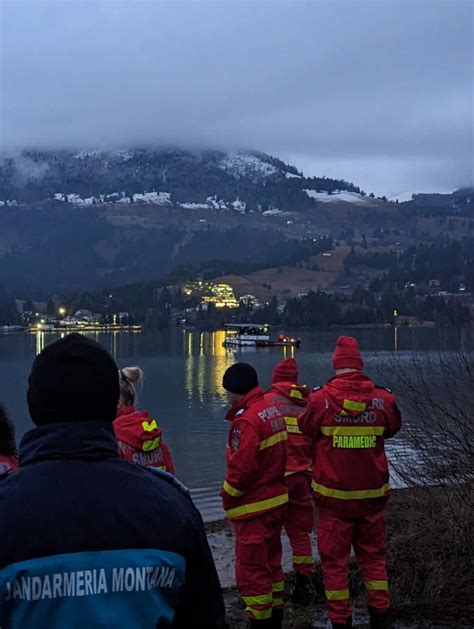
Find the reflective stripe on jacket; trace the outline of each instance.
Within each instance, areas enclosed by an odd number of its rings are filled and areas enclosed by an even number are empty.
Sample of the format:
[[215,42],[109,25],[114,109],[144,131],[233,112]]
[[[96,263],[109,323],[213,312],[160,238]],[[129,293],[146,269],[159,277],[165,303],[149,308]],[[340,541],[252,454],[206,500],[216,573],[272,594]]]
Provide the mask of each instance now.
[[247,519],[280,506],[289,501],[285,478],[287,443],[287,433],[284,418],[276,407],[268,404],[261,388],[257,387],[251,391],[242,399],[237,407],[232,407],[226,418],[232,421],[226,450],[227,460],[227,470],[225,482],[221,493],[226,514],[229,519]]
[[116,437],[118,442],[120,458],[127,460],[143,467],[155,467],[170,473],[174,475],[174,468],[172,458],[168,447],[163,440],[162,430],[155,420],[151,418],[147,411],[138,411],[132,406],[120,408],[113,424]]
[[383,507],[390,491],[388,462],[385,454],[384,439],[394,436],[401,428],[401,417],[395,398],[389,390],[377,386],[359,370],[334,377],[311,395],[306,412],[299,420],[301,431],[316,441],[316,456],[312,486],[319,507],[333,511],[341,517],[356,517],[365,515]]
[[277,407],[285,418],[286,427],[288,434],[288,453],[286,471],[286,476],[300,472],[306,472],[311,468],[313,460],[313,452],[312,441],[301,432],[298,423],[298,418],[306,409],[308,398],[308,391],[306,386],[302,386],[288,382],[279,382],[273,384],[265,396],[265,398],[268,403]]

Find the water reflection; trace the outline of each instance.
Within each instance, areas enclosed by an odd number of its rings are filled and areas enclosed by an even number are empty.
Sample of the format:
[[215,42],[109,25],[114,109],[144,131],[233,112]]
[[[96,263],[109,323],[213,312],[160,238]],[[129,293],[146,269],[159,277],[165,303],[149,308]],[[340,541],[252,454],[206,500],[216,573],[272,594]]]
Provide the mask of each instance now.
[[185,331],[183,346],[185,356],[184,373],[184,387],[187,393],[189,405],[195,399],[202,403],[211,395],[224,403],[226,399],[225,392],[222,388],[222,379],[226,369],[235,361],[233,355],[226,351],[223,345],[225,331],[195,333],[191,331]]
[[44,349],[45,345],[45,332],[43,331],[37,331],[36,334],[36,355],[38,355]]

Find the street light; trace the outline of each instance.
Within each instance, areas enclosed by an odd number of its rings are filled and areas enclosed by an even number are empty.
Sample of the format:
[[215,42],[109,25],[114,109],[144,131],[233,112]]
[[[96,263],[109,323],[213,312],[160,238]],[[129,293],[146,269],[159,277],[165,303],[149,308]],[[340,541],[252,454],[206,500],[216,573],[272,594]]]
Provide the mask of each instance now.
[[58,311],[60,315],[64,317],[66,315],[66,311],[67,312],[65,307],[60,307]]

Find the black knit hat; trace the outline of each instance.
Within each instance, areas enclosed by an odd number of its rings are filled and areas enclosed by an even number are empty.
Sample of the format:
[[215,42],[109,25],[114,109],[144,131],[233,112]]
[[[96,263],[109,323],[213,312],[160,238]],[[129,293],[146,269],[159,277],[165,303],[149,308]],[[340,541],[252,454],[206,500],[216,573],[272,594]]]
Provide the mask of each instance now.
[[257,372],[250,364],[244,363],[236,363],[227,369],[223,377],[223,388],[232,393],[244,395],[259,385],[258,380]]
[[71,334],[50,344],[34,360],[29,378],[29,387],[27,397],[30,415],[36,425],[64,422],[103,421],[111,422],[115,419],[119,395],[119,384],[117,367],[113,358],[104,347],[92,340],[79,334]]

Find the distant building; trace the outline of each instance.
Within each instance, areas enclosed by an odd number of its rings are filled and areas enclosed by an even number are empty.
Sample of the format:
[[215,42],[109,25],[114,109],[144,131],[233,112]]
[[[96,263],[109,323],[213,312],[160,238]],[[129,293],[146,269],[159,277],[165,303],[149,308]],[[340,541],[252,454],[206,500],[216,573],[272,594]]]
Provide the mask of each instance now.
[[217,308],[236,308],[239,306],[239,302],[236,298],[232,286],[224,283],[216,284],[212,282],[206,282],[201,280],[187,284],[183,287],[183,292],[188,296],[202,297],[202,303],[212,304]]
[[257,308],[261,307],[261,302],[257,299],[255,295],[250,294],[246,294],[246,295],[241,296],[239,300],[241,304],[242,304],[248,307]]

